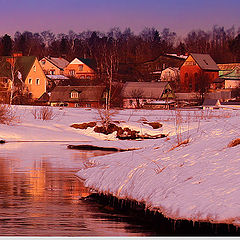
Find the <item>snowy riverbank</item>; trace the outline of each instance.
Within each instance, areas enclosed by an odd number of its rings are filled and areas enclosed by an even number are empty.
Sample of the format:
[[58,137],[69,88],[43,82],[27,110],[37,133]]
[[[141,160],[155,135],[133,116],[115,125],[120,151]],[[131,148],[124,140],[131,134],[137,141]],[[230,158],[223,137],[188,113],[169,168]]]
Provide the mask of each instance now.
[[[240,137],[239,133],[240,111],[224,110],[205,111],[201,110],[193,111],[173,111],[125,110],[119,111],[113,116],[113,120],[119,121],[122,127],[127,127],[149,134],[168,134],[167,138],[143,140],[141,141],[117,140],[115,133],[108,135],[95,133],[91,127],[86,130],[75,129],[69,126],[74,123],[80,123],[94,121],[99,121],[99,115],[97,110],[83,109],[62,109],[54,108],[55,119],[46,121],[35,119],[32,113],[33,107],[15,106],[16,115],[19,116],[19,122],[13,125],[0,125],[0,138],[8,141],[57,141],[74,142],[79,145],[83,143],[101,146],[124,148],[142,148],[134,151],[115,153],[90,159],[89,168],[79,168],[77,175],[85,181],[85,185],[103,193],[108,193],[121,198],[127,198],[144,202],[149,209],[161,211],[166,217],[177,219],[186,219],[196,221],[208,221],[218,223],[230,223],[240,226],[240,145],[233,147],[227,147],[232,140]],[[158,121],[164,124],[162,128],[154,129],[143,121]],[[186,144],[181,144],[184,140]]]

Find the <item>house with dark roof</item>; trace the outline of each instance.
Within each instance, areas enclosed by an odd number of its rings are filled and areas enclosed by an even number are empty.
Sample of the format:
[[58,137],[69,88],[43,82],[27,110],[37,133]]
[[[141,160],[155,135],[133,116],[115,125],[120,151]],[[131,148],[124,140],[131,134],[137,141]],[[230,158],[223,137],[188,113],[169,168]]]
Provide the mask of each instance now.
[[65,59],[60,57],[60,58],[51,57],[49,56],[50,57],[45,57],[40,60],[41,67],[42,67],[45,74],[48,75],[62,75],[64,72],[64,68],[70,63]]
[[219,100],[220,99],[209,99],[205,98],[202,106],[203,109],[218,109],[221,104]]
[[105,102],[105,87],[103,86],[56,86],[51,93],[49,101],[52,107],[53,106],[58,106],[77,107],[98,107],[102,106]]
[[168,101],[175,99],[175,95],[169,83],[167,82],[126,82],[123,86],[122,91],[123,103],[123,107],[126,108],[140,108],[144,106],[144,105],[153,101],[165,100]]
[[64,75],[71,78],[85,79],[92,80],[96,78],[96,63],[93,59],[75,58],[74,60],[67,65],[64,69]]
[[211,57],[209,54],[203,54],[191,53],[187,58],[183,64],[180,69],[180,79],[181,91],[184,92],[194,92],[198,91],[204,86],[211,86],[214,80],[218,78],[219,72],[219,68],[215,62]]
[[34,101],[43,95],[46,91],[46,77],[42,69],[38,60],[35,56],[5,56],[0,58],[0,81],[5,83],[8,87],[9,92],[12,87],[12,83],[16,87],[20,87],[31,96]]

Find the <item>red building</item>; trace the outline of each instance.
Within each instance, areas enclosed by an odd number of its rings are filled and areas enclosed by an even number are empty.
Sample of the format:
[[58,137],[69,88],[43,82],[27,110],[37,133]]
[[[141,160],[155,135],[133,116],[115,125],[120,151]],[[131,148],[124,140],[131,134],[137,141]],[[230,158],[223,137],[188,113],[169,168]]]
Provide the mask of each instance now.
[[184,92],[195,92],[199,91],[203,88],[210,87],[213,82],[219,75],[219,68],[215,62],[211,57],[209,54],[201,54],[191,53],[187,58],[183,64],[180,69],[180,79],[181,91]]

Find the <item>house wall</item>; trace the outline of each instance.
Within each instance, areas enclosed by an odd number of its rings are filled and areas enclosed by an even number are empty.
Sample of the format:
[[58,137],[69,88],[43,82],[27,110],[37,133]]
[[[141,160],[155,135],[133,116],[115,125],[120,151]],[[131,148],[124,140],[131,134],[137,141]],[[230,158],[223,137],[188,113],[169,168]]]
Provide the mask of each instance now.
[[[44,73],[38,60],[36,58],[32,67],[30,71],[25,80],[25,84],[29,92],[32,93],[32,98],[35,99],[39,98],[45,91],[46,93],[46,81],[47,83],[46,77]],[[37,79],[39,79],[39,84],[37,84]],[[31,83],[30,81],[31,78]]]
[[[127,98],[123,99],[123,108],[138,108],[137,100],[134,98]],[[144,103],[148,103],[156,99],[139,99],[139,105],[140,107],[144,105]]]
[[173,69],[168,68],[164,70],[163,70],[161,74],[161,81],[176,81],[179,75],[179,72],[177,70],[173,70]]
[[[95,71],[86,65],[87,64],[81,63],[70,63],[64,70],[64,75],[70,77],[75,77],[81,79],[81,78],[86,79],[90,79],[92,80],[95,76]],[[70,72],[74,71],[75,73],[74,75]]]
[[236,88],[240,87],[240,80],[225,80],[225,88]]
[[[67,106],[65,107],[77,108],[75,107],[90,108],[97,108],[101,106],[99,102],[77,102],[79,103],[75,102],[77,103],[73,102],[67,102],[69,103],[64,103]],[[51,102],[50,105],[53,106],[61,106],[63,105],[63,102]]]
[[195,61],[191,56],[189,56],[184,63],[180,69],[180,79],[181,91],[186,92],[192,92],[197,91],[200,79],[199,80],[199,76],[202,74],[205,74],[210,81],[211,83],[214,79],[218,78],[218,71],[205,71],[200,68]]
[[[56,66],[52,63],[50,62],[45,58],[44,58],[40,60],[40,64],[43,70],[46,75],[50,75],[50,74],[51,69],[52,71],[56,71],[54,73],[54,75],[62,75],[63,73],[63,71],[61,70]],[[43,64],[43,61],[45,61],[45,64]]]

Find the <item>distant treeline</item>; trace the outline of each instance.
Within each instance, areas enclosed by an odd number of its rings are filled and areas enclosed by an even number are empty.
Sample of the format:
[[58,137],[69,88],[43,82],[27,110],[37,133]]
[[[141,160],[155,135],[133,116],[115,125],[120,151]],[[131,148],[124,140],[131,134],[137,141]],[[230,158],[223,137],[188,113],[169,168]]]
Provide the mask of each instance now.
[[13,38],[6,34],[0,38],[0,54],[5,56],[10,55],[14,52],[21,52],[25,55],[32,55],[37,56],[40,60],[43,56],[64,57],[70,61],[76,57],[83,58],[88,58],[99,59],[105,54],[109,54],[109,50],[114,53],[120,63],[137,63],[151,60],[157,57],[161,54],[168,53],[176,53],[180,55],[192,52],[199,53],[209,53],[217,63],[240,62],[240,32],[236,31],[234,27],[228,29],[218,26],[214,26],[211,31],[196,30],[190,31],[185,38],[180,40],[176,33],[165,27],[161,32],[154,28],[146,28],[136,35],[129,27],[122,31],[117,27],[111,29],[105,33],[97,31],[84,31],[80,33],[76,33],[73,31],[69,31],[68,34],[55,34],[50,31],[44,31],[40,33],[34,33],[27,31],[21,32],[16,32]]

